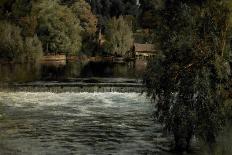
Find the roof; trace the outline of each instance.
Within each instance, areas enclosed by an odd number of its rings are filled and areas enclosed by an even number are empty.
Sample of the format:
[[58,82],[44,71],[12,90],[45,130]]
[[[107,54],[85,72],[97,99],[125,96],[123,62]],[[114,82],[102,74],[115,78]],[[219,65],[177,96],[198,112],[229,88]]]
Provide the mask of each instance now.
[[144,44],[134,43],[134,48],[135,52],[155,52],[156,50],[154,45],[152,44]]

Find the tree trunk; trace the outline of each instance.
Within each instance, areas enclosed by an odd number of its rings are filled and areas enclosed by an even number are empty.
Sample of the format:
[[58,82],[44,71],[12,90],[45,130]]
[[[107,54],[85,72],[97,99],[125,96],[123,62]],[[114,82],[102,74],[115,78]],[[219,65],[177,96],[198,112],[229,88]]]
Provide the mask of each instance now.
[[174,134],[175,140],[175,151],[179,152],[183,152],[186,151],[186,141],[184,137],[179,135],[180,134]]
[[[174,132],[175,144],[175,149],[178,153],[179,152],[189,151],[191,145],[191,141],[193,134],[192,129],[191,131],[185,132],[179,132],[181,131]],[[186,133],[188,134],[185,134]]]

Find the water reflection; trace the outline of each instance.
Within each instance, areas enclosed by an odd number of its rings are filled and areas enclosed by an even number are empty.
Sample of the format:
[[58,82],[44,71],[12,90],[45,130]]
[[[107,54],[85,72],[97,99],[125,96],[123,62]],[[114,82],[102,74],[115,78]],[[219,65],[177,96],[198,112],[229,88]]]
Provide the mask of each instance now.
[[35,64],[0,64],[0,81],[7,82],[19,82],[30,81],[39,80],[41,76],[40,71],[41,65]]
[[141,60],[137,60],[137,61],[125,63],[119,64],[121,63],[103,62],[76,62],[58,63],[54,63],[34,64],[0,64],[0,81],[9,82],[20,82],[39,81],[37,80],[44,81],[48,81],[53,80],[60,81],[68,79],[77,78],[95,77],[124,78],[141,78],[143,74],[146,67],[146,62]]

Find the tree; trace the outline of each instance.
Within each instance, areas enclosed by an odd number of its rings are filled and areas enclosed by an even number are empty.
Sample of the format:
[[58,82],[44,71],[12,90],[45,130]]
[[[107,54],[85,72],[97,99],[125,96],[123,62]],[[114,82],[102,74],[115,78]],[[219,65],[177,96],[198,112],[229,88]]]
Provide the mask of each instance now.
[[76,18],[80,20],[80,25],[82,28],[82,32],[83,30],[84,35],[91,36],[95,34],[97,30],[97,19],[95,15],[91,12],[91,8],[89,4],[84,0],[80,0],[71,5],[72,12],[75,14]]
[[21,29],[19,27],[12,25],[9,23],[5,21],[1,21],[0,26],[0,41],[1,47],[0,45],[1,51],[0,57],[4,59],[12,61],[12,60],[19,59],[22,54],[23,44],[23,39],[20,34],[21,33]]
[[125,11],[124,15],[130,15],[136,18],[138,16],[139,10],[138,4],[138,0],[124,0],[123,2],[125,5]]
[[33,0],[15,0],[15,1],[12,6],[12,12],[13,16],[18,17],[23,17],[29,15],[31,11],[32,5]]
[[0,21],[0,39],[1,37],[0,44],[0,58],[7,61],[22,62],[28,62],[35,61],[40,59],[42,55],[42,46],[40,41],[36,36],[32,37],[28,37],[24,39],[21,35],[21,28],[17,26],[13,25],[8,22],[4,21]]
[[24,43],[24,51],[26,54],[26,60],[30,62],[30,61],[35,62],[37,62],[42,57],[43,53],[42,43],[41,42],[37,36],[37,35],[32,36],[34,37],[26,37]]
[[113,54],[123,56],[127,53],[126,52],[130,51],[131,48],[133,44],[133,34],[132,29],[129,25],[123,18],[121,15],[118,19],[115,17],[114,17],[108,22],[106,32],[106,50],[111,52]]
[[22,35],[25,37],[31,37],[35,35],[36,35],[36,29],[38,25],[37,17],[35,16],[30,16],[30,14],[29,14],[26,16],[18,18],[17,25],[19,25],[22,29]]
[[139,22],[141,27],[144,28],[154,29],[157,28],[158,24],[160,24],[160,19],[159,9],[163,7],[164,3],[163,5],[164,1],[162,0],[140,0],[140,8]]
[[73,13],[69,8],[65,6],[59,5],[57,1],[50,0],[46,1],[45,0],[43,1],[39,1],[33,4],[32,12],[32,16],[37,16],[38,18],[37,34],[43,44],[43,49],[48,52],[51,53],[64,53],[68,55],[76,55],[80,49],[81,47],[81,37],[80,33],[81,29],[79,20],[77,19]]
[[225,116],[224,113],[224,105],[225,101],[228,97],[225,92],[228,86],[228,77],[229,71],[227,53],[230,51],[228,47],[228,36],[230,28],[229,21],[230,12],[224,0],[212,0],[196,1],[192,2],[175,0],[171,1],[167,0],[164,7],[160,9],[161,18],[158,35],[160,40],[160,45],[162,53],[155,60],[151,61],[144,79],[147,89],[148,95],[152,97],[156,104],[156,115],[159,121],[164,124],[167,130],[173,132],[175,143],[175,149],[179,151],[189,150],[191,139],[194,134],[210,144],[215,142],[218,134],[224,125]]
[[0,2],[0,6],[2,11],[1,15],[5,17],[1,17],[1,18],[9,21],[12,23],[13,23],[21,28],[22,28],[22,34],[24,37],[27,36],[33,37],[35,35],[35,31],[37,26],[37,18],[31,16],[31,11],[33,0],[13,0],[7,1],[3,0]]
[[14,4],[14,0],[1,0],[0,3],[0,17],[3,19],[8,18],[10,14],[10,13],[12,10],[12,5]]
[[103,31],[107,24],[108,20],[113,17],[117,17],[127,15],[131,15],[136,18],[137,17],[139,5],[137,4],[137,0],[87,0],[87,1],[91,6],[93,13],[97,15],[98,17],[99,23],[98,23],[100,27],[103,27]]
[[97,44],[96,34],[97,28],[97,17],[93,14],[91,10],[91,6],[84,0],[79,0],[70,5],[72,11],[75,15],[78,20],[80,20],[81,31],[82,41],[82,51],[86,54],[90,53],[95,52],[95,51]]

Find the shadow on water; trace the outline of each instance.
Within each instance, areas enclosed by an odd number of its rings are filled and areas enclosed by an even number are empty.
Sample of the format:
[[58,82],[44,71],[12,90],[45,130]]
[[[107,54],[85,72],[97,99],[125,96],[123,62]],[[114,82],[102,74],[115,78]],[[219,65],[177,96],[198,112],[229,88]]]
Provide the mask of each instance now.
[[[224,130],[220,133],[217,139],[217,142],[211,145],[208,144],[198,139],[192,144],[192,148],[190,152],[188,153],[182,153],[185,155],[232,155],[232,125],[230,122],[230,124],[226,126]],[[180,155],[180,153],[169,153],[169,155]]]
[[200,142],[201,149],[201,152],[199,152],[199,155],[232,155],[232,125],[230,124],[231,125],[227,125],[223,132],[219,135],[217,142],[217,143],[210,146],[207,145],[202,142]]
[[20,82],[31,81],[35,81],[40,79],[40,70],[41,66],[37,64],[4,64],[0,64],[0,81],[5,82]]
[[142,76],[146,67],[146,62],[139,60],[135,61],[126,63],[119,64],[121,63],[105,62],[78,62],[56,63],[32,64],[0,64],[0,81],[5,82],[22,82],[43,81],[60,81],[68,79],[79,78],[103,77],[106,78],[142,78]]

